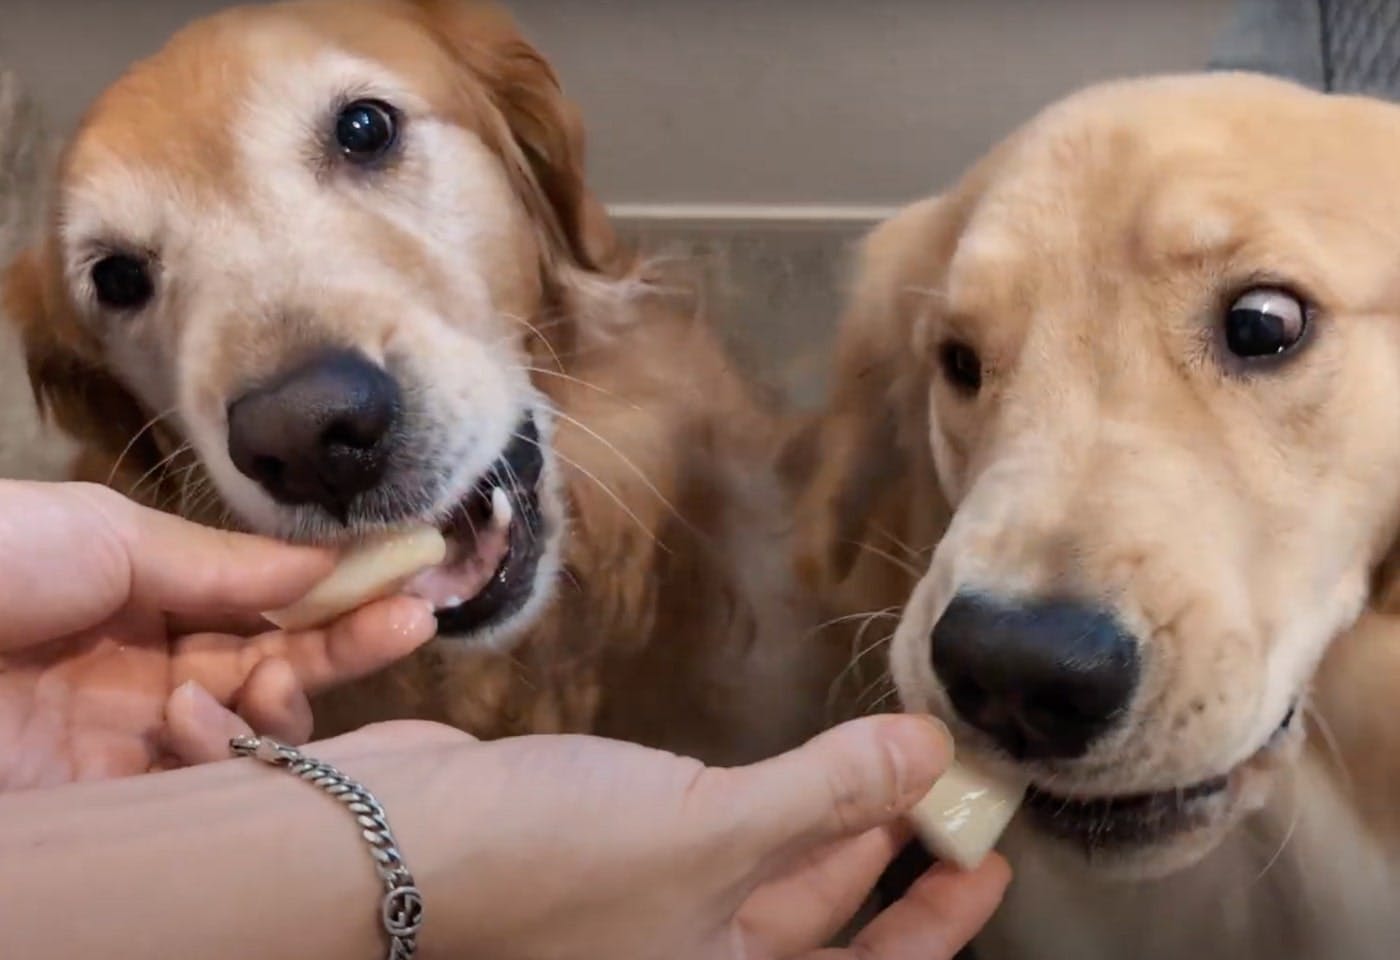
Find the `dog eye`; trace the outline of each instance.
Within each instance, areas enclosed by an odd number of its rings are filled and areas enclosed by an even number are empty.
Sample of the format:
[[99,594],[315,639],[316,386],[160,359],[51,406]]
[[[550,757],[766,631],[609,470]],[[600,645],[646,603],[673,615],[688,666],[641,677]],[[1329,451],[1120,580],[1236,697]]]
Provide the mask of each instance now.
[[134,310],[145,306],[154,294],[154,285],[147,262],[128,255],[110,255],[96,262],[91,269],[90,276],[99,303],[107,308],[115,310]]
[[982,367],[980,357],[971,347],[961,341],[950,340],[943,343],[939,349],[939,362],[944,376],[955,389],[969,396],[977,393],[982,383]]
[[359,164],[371,163],[384,157],[396,143],[398,134],[398,123],[397,114],[393,107],[381,101],[371,100],[361,100],[350,103],[341,110],[335,121],[335,138],[342,155],[352,162]]
[[1307,326],[1307,309],[1297,297],[1279,288],[1260,287],[1248,291],[1234,301],[1225,318],[1226,344],[1231,352],[1241,358],[1257,358],[1277,355],[1286,352],[1299,342]]

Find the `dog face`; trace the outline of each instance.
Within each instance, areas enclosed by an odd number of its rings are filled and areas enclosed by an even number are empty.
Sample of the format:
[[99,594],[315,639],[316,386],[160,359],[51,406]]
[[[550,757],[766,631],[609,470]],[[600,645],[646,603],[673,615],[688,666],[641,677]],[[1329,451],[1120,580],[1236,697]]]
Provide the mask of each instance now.
[[831,453],[808,498],[810,510],[849,514],[821,522],[828,531],[863,521],[883,477],[910,470],[936,477],[937,496],[901,506],[909,518],[951,510],[951,520],[906,608],[891,648],[892,673],[906,708],[944,715],[962,744],[1023,768],[1034,780],[1026,813],[1039,832],[1068,840],[1098,866],[1138,876],[1175,869],[1202,856],[1241,814],[1260,803],[1303,726],[1299,709],[1327,644],[1357,616],[1394,538],[1400,495],[1400,208],[1400,175],[1388,158],[1400,144],[1400,111],[1373,101],[1327,98],[1260,77],[1218,76],[1141,81],[1091,90],[1052,108],[991,154],[951,194],[913,206],[873,233],[846,331],[824,444]]
[[188,28],[108,90],[91,110],[64,156],[53,230],[44,245],[12,268],[7,299],[22,324],[37,392],[71,431],[120,459],[145,452],[151,470],[191,449],[210,496],[228,509],[228,522],[289,539],[343,542],[418,520],[440,525],[453,545],[447,562],[408,587],[436,603],[443,632],[499,644],[543,601],[557,564],[561,512],[547,403],[530,376],[543,345],[536,321],[566,298],[569,284],[597,272],[611,238],[583,184],[579,125],[544,61],[491,9],[430,0],[313,2],[231,10]]

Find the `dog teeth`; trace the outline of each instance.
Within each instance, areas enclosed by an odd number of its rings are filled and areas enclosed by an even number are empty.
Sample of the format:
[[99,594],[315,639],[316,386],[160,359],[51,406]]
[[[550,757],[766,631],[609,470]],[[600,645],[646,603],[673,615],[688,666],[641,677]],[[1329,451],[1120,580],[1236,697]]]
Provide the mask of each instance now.
[[464,598],[455,595],[448,598],[440,605],[439,609],[453,609],[461,605],[465,602]]
[[503,488],[497,487],[492,490],[491,498],[492,514],[492,526],[502,530],[508,528],[513,518],[513,508],[510,498]]

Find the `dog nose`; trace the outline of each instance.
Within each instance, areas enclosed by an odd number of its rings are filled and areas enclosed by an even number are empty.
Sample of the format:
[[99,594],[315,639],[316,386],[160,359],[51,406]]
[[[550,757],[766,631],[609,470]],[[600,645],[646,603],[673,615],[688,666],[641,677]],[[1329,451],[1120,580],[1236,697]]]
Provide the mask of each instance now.
[[1083,755],[1094,740],[1108,731],[1126,710],[1138,683],[1140,664],[1136,641],[1107,611],[1069,600],[1042,600],[1011,604],[975,594],[958,594],[931,631],[932,664],[956,711],[965,721],[989,735],[1002,748],[1017,759],[1069,759]]
[[392,440],[402,401],[398,384],[392,376],[356,351],[338,350],[321,354],[236,398],[228,407],[228,450],[237,470],[259,483],[276,501],[290,505],[315,503],[343,520],[353,499],[381,482],[392,450]]

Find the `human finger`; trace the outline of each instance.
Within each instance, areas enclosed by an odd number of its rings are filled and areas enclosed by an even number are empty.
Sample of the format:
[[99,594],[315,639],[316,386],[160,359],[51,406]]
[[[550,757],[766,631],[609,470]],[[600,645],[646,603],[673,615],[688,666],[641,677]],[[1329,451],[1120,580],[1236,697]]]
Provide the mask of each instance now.
[[194,679],[220,701],[231,702],[255,668],[269,657],[287,661],[308,697],[375,672],[413,652],[436,633],[436,621],[431,604],[418,598],[399,596],[372,603],[321,629],[289,633],[277,630],[251,638],[221,634],[198,634],[180,639],[176,655],[176,680]]
[[920,800],[952,760],[952,741],[943,725],[931,717],[908,715],[866,717],[833,728],[791,752],[746,768],[709,771],[713,788],[723,794],[716,802],[720,809],[742,808],[747,811],[743,827],[750,854],[766,848],[769,853],[801,852],[890,823]]
[[895,823],[878,827],[801,857],[782,875],[755,889],[739,912],[740,923],[775,956],[786,957],[825,943],[847,924],[866,899],[881,874],[907,841],[910,831],[903,823]]
[[191,765],[229,759],[229,742],[233,737],[250,735],[253,731],[245,721],[193,681],[185,681],[172,692],[166,703],[164,737],[166,751],[182,764]]
[[307,694],[290,664],[281,658],[269,657],[255,667],[237,697],[234,708],[257,734],[269,736],[287,744],[300,745],[309,740],[313,730],[313,716]]
[[974,871],[962,872],[946,864],[936,865],[915,883],[900,900],[882,913],[857,935],[848,949],[823,951],[810,955],[804,960],[952,960],[986,924],[999,905],[1011,877],[1010,865],[994,852]]
[[278,608],[299,599],[334,569],[336,554],[329,549],[289,544],[268,538],[207,527],[118,498],[99,497],[96,504],[122,537],[130,565],[132,599],[175,614],[255,612]]

